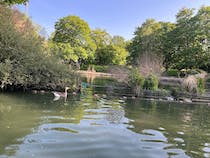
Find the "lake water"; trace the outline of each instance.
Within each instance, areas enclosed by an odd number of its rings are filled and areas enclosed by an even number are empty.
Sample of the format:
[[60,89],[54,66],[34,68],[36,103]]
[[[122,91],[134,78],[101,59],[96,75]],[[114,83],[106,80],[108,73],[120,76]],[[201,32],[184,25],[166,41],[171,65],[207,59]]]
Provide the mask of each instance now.
[[[150,101],[142,99],[121,98],[124,94],[124,90],[119,91],[120,96],[115,93],[110,93],[113,89],[110,90],[112,83],[108,83],[104,80],[99,80],[94,82],[95,85],[86,89],[80,96],[69,96],[66,102],[63,100],[53,101],[53,96],[51,93],[43,94],[17,93],[0,93],[0,158],[74,158],[187,158],[191,157],[195,158],[210,157],[210,108],[204,105],[188,105],[169,102],[157,101]],[[98,98],[93,96],[98,93]]]

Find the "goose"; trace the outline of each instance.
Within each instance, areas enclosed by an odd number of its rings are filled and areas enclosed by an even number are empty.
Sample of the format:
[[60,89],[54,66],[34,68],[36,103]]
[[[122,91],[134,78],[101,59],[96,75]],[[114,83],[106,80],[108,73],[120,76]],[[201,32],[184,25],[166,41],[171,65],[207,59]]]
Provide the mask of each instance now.
[[66,98],[67,96],[67,90],[71,89],[69,87],[65,87],[65,92],[57,92],[55,91],[51,93],[53,93],[55,97],[59,98],[62,97]]

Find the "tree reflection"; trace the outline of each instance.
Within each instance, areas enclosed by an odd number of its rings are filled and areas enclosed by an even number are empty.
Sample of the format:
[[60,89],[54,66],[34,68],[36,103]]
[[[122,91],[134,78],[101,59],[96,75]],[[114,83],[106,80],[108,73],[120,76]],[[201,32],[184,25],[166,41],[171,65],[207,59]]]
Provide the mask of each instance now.
[[167,139],[167,144],[172,144],[164,150],[181,149],[186,152],[187,155],[194,157],[203,157],[205,154],[203,148],[205,148],[205,144],[208,144],[210,141],[209,132],[210,134],[210,114],[209,116],[210,109],[202,105],[188,105],[172,103],[165,102],[143,101],[139,100],[134,102],[132,101],[127,103],[128,105],[125,109],[125,117],[135,121],[129,123],[135,128],[131,128],[132,131],[142,134],[145,129],[155,129],[158,131],[162,132]]

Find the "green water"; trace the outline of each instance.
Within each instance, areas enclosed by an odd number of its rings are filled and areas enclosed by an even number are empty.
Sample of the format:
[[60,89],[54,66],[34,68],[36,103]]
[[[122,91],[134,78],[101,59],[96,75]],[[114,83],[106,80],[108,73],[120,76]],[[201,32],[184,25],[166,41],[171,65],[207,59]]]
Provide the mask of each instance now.
[[[0,158],[29,158],[33,157],[38,158],[131,158],[185,158],[192,157],[197,158],[210,157],[210,108],[203,105],[189,105],[166,102],[148,101],[141,99],[131,100],[133,99],[122,99],[120,96],[112,94],[106,97],[107,88],[99,88],[90,87],[80,96],[69,96],[66,102],[63,100],[53,101],[53,95],[49,93],[45,94],[15,93],[0,93]],[[94,98],[93,93],[98,93],[99,98]],[[104,85],[105,81],[95,83]]]

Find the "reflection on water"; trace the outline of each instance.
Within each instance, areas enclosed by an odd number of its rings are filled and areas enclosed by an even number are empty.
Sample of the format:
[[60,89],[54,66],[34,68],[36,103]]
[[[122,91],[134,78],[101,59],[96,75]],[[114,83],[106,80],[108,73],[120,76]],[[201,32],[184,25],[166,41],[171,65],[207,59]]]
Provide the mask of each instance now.
[[[58,158],[56,157],[69,158],[80,158],[88,157],[92,158],[105,157],[114,158],[118,157],[125,158],[162,158],[167,157],[171,158],[206,157],[210,157],[210,108],[200,105],[189,105],[173,103],[150,101],[140,99],[134,100],[124,99],[115,95],[115,97],[106,94],[107,90],[106,86],[107,82],[104,80],[94,81],[94,85],[101,85],[98,87],[87,87],[86,92],[79,96],[69,96],[66,102],[63,100],[53,101],[53,95],[49,93],[44,95],[23,93],[15,94],[0,94],[0,158],[9,157],[26,158],[31,157]],[[93,98],[95,93],[99,94],[99,98]],[[108,85],[112,85],[110,81]]]

